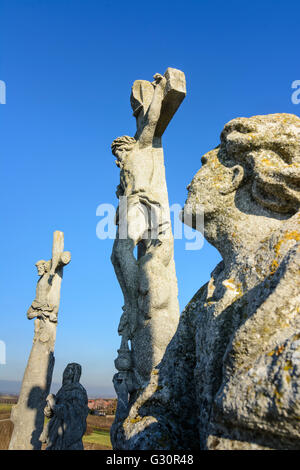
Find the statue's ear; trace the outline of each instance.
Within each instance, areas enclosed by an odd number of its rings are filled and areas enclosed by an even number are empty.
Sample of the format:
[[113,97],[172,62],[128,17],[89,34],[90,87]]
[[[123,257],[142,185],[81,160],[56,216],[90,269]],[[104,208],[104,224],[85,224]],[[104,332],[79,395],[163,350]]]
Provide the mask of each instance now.
[[220,191],[220,193],[225,195],[237,190],[242,184],[244,179],[245,173],[244,168],[240,165],[235,165],[234,167],[230,168],[230,169],[232,176],[231,181],[228,185],[228,186],[224,188],[224,186]]
[[234,188],[234,190],[238,189],[241,185],[244,179],[245,173],[244,168],[240,165],[235,165],[232,169],[233,174],[232,177],[232,181]]

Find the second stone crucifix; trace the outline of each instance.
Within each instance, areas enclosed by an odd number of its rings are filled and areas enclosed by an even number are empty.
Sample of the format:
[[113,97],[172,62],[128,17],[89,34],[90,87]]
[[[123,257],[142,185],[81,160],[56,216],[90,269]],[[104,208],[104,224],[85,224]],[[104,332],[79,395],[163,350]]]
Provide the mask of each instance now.
[[[119,204],[116,221],[118,228],[111,259],[124,296],[124,305],[118,331],[122,338],[121,344],[115,364],[118,371],[113,380],[118,397],[117,421],[125,418],[128,411],[128,400],[136,398],[136,392],[146,386],[152,371],[159,364],[170,341],[176,331],[179,319],[178,291],[173,252],[173,239],[165,174],[163,150],[161,141],[162,135],[186,94],[185,75],[180,70],[168,68],[164,75],[156,74],[152,83],[144,80],[138,80],[134,82],[131,95],[131,104],[137,125],[136,137],[122,136],[112,142],[112,152],[117,158],[116,163],[120,170],[120,184],[117,189]],[[135,257],[135,247],[138,253]]]
[[36,296],[27,313],[28,319],[35,319],[35,330],[32,348],[24,375],[17,405],[13,408],[11,418],[14,424],[14,428],[9,448],[11,450],[40,450],[42,443],[40,439],[44,423],[44,408],[46,404],[46,399],[50,389],[54,364],[54,348],[56,335],[57,319],[60,301],[60,292],[64,266],[70,262],[71,256],[70,252],[64,250],[64,232],[55,231],[53,237],[52,260],[41,260],[36,263],[39,278],[36,290]]

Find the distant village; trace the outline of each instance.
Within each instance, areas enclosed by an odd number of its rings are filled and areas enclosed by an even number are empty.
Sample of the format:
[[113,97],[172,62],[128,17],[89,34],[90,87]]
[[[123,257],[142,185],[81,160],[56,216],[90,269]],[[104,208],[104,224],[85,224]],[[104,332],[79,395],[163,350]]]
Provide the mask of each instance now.
[[88,402],[88,406],[91,412],[91,414],[94,414],[102,416],[109,415],[114,415],[116,410],[117,400],[118,399],[112,399],[97,398],[93,399],[89,399]]
[[[90,410],[90,414],[93,414],[101,416],[105,416],[114,415],[116,410],[117,399],[108,398],[110,399],[102,398],[92,398],[88,400],[88,406]],[[0,395],[0,403],[5,404],[9,404],[13,405],[17,403],[18,399],[18,395]]]

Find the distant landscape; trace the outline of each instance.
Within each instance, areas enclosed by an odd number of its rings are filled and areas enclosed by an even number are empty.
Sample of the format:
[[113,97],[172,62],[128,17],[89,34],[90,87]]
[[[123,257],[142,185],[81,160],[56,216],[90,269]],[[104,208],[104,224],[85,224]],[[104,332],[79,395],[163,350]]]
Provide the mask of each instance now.
[[[13,395],[18,395],[20,391],[22,382],[18,381],[6,380],[0,379],[0,396],[4,394]],[[114,398],[116,397],[115,393],[111,392],[111,386],[104,387],[98,386],[100,387],[94,386],[87,386],[83,383],[87,391],[89,397],[93,398],[98,397]],[[55,393],[61,388],[61,384],[53,382],[51,386],[51,393]]]
[[[87,418],[87,427],[86,432],[83,438],[84,450],[108,450],[112,449],[110,438],[110,428],[114,419],[114,415],[116,406],[116,399],[106,398],[91,398],[88,404],[90,412]],[[7,450],[9,445],[10,440],[13,429],[13,425],[10,419],[11,410],[13,405],[17,403],[18,397],[16,394],[7,394],[4,392],[0,394],[0,450]]]

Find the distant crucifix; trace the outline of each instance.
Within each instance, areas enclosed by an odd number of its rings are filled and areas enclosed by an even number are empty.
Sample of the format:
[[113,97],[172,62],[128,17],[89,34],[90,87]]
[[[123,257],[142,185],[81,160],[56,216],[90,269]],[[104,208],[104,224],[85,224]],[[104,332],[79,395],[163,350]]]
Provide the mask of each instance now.
[[60,293],[63,269],[71,260],[71,253],[64,250],[64,232],[56,231],[53,236],[52,259],[48,261],[41,260],[36,263],[39,277],[36,290],[36,296],[27,313],[29,319],[35,318],[35,328],[33,344],[24,375],[20,395],[17,405],[13,408],[11,418],[14,424],[14,428],[9,448],[11,450],[39,450],[41,446],[40,436],[43,430],[44,418],[44,408],[46,404],[46,398],[49,393],[51,384],[54,364],[54,348],[56,335],[57,319],[60,301]]

